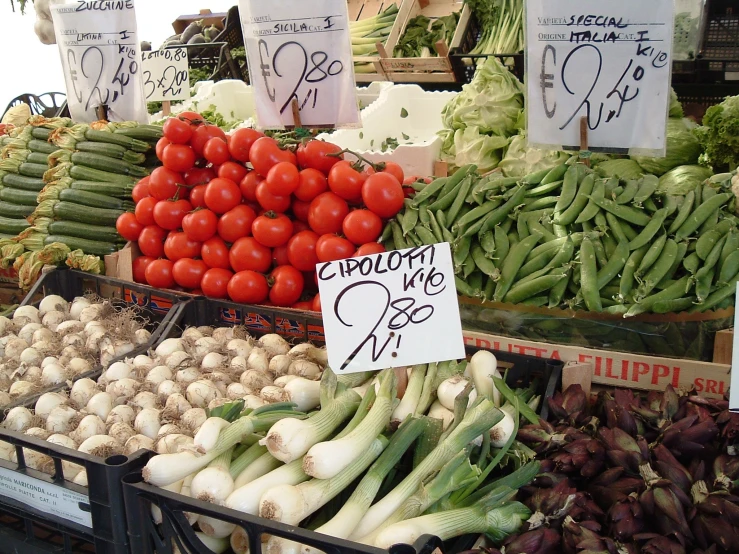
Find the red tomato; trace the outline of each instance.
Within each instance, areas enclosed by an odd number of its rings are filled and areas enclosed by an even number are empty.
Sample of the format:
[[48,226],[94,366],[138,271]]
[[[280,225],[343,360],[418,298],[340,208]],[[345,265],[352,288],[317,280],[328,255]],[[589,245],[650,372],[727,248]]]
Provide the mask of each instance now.
[[134,187],[132,191],[132,198],[135,203],[139,202],[143,199],[150,196],[149,185],[149,177],[147,176],[140,180]]
[[265,179],[255,171],[251,171],[241,181],[239,186],[242,194],[245,199],[250,202],[257,202],[256,190],[259,185]]
[[403,183],[405,178],[403,170],[401,166],[394,162],[390,161],[385,163],[384,161],[385,167],[382,172],[391,174],[397,179],[399,183]]
[[203,243],[200,254],[204,262],[211,268],[231,269],[229,261],[229,250],[225,242],[220,237],[216,236]]
[[190,187],[198,185],[206,184],[216,177],[216,173],[210,168],[200,168],[196,167],[189,170],[184,173],[185,184]]
[[145,226],[138,222],[135,213],[127,212],[120,215],[116,222],[116,228],[119,234],[127,241],[137,241],[141,232]]
[[271,272],[270,277],[272,284],[269,294],[269,298],[271,302],[278,306],[290,306],[299,300],[304,288],[304,279],[302,273],[297,269],[289,265],[284,265],[276,268]]
[[294,199],[292,203],[292,212],[295,218],[299,221],[303,222],[307,222],[309,214],[310,206],[310,202],[304,202],[297,199]]
[[381,218],[374,213],[365,209],[359,209],[351,212],[347,215],[342,224],[343,234],[352,242],[357,246],[374,241],[381,235],[383,227]]
[[318,238],[316,245],[316,256],[320,262],[328,262],[352,257],[355,252],[355,247],[351,242],[344,238],[335,235],[325,234]]
[[262,273],[267,272],[271,265],[272,257],[271,250],[267,247],[261,244],[252,237],[243,237],[234,242],[229,253],[229,259],[232,269],[237,272],[248,270],[256,271]]
[[264,302],[267,298],[269,294],[269,287],[266,278],[261,274],[250,270],[246,270],[235,273],[229,282],[227,287],[228,295],[234,302],[251,304]]
[[157,259],[150,262],[145,269],[145,275],[147,283],[152,287],[165,289],[173,287],[175,283],[173,276],[173,264],[171,261],[163,259]]
[[376,242],[370,242],[359,247],[353,257],[357,257],[370,255],[382,253],[386,251],[385,247],[381,244]]
[[300,183],[300,174],[297,168],[294,164],[287,162],[281,162],[274,165],[269,171],[266,177],[266,186],[269,192],[276,196],[289,196],[297,189]]
[[155,225],[150,225],[144,227],[139,236],[138,241],[139,248],[144,255],[154,258],[160,258],[164,253],[164,243],[167,236],[167,231]]
[[159,200],[166,200],[174,197],[178,192],[180,187],[184,182],[183,177],[178,173],[164,167],[159,167],[154,169],[150,176],[149,185],[150,195]]
[[288,251],[288,245],[280,245],[282,246],[275,247],[272,252],[272,262],[274,266],[287,265],[289,264]]
[[172,117],[167,119],[163,125],[162,129],[164,137],[174,144],[187,144],[190,140],[193,134],[193,127],[188,123],[178,118]]
[[337,156],[326,156],[329,154],[337,154],[341,152],[341,148],[334,144],[328,142],[312,140],[299,146],[297,152],[297,160],[301,168],[310,168],[318,170],[327,175],[333,166],[343,159],[343,155]]
[[165,200],[158,202],[154,208],[153,213],[154,220],[156,224],[164,229],[171,230],[179,229],[182,225],[183,218],[193,209],[189,201],[185,200]]
[[293,231],[295,235],[299,232],[306,230],[310,230],[310,228],[308,224],[307,223],[300,220],[297,220],[293,221]]
[[362,198],[366,207],[382,218],[387,219],[394,216],[403,208],[404,202],[404,196],[402,188],[399,181],[393,176],[388,173],[378,173],[368,177],[362,188]]
[[218,235],[227,242],[233,243],[240,238],[245,237],[250,235],[253,222],[256,218],[256,214],[252,208],[245,204],[241,204],[222,215],[218,222]]
[[242,162],[250,162],[249,153],[251,148],[256,140],[264,136],[264,134],[253,129],[243,128],[242,129],[238,129],[231,134],[229,144],[229,150],[233,158]]
[[217,214],[224,214],[241,203],[242,195],[240,190],[236,183],[227,179],[216,178],[207,185],[204,198],[206,206]]
[[173,277],[175,282],[180,286],[186,289],[194,289],[199,288],[203,277],[208,268],[202,260],[196,260],[189,258],[181,258],[174,263],[173,268]]
[[195,128],[190,144],[195,152],[199,156],[203,156],[206,143],[213,138],[219,138],[226,142],[226,134],[218,126],[206,124],[205,125],[201,125]]
[[218,218],[215,213],[207,209],[199,209],[185,215],[182,221],[182,228],[187,238],[193,241],[202,242],[206,241],[215,236],[217,230]]
[[294,191],[294,195],[300,200],[305,202],[309,202],[322,193],[328,190],[328,183],[325,175],[316,169],[308,168],[300,171],[299,187]]
[[316,312],[321,312],[321,306],[320,293],[317,293],[312,302],[312,310]]
[[171,141],[165,137],[161,137],[157,142],[155,149],[156,155],[160,162],[163,156],[163,152],[166,147],[171,144]]
[[289,208],[291,203],[290,196],[277,196],[272,194],[268,189],[266,180],[261,182],[260,182],[256,189],[256,196],[260,206],[266,210],[270,210],[281,213],[287,211]]
[[330,190],[345,200],[354,203],[359,203],[362,198],[362,187],[367,178],[367,175],[356,170],[350,162],[346,161],[341,161],[332,167],[328,175],[328,183]]
[[183,144],[171,144],[163,149],[162,161],[165,168],[178,172],[183,172],[193,168],[196,160],[196,156],[191,147]]
[[307,230],[296,233],[289,241],[287,247],[287,252],[289,263],[301,271],[313,271],[318,261],[316,254],[316,244],[320,236],[313,231]]
[[221,268],[211,268],[206,271],[201,280],[201,288],[204,295],[211,298],[224,299],[228,297],[227,288],[228,284],[233,274],[230,270]]
[[252,225],[252,236],[261,244],[270,248],[285,245],[293,234],[293,226],[292,222],[287,216],[269,211],[255,219]]
[[332,192],[325,192],[316,197],[310,204],[308,219],[311,229],[320,235],[341,232],[343,220],[349,212],[348,206],[345,200]]
[[201,242],[190,240],[184,232],[171,231],[164,242],[164,253],[167,258],[174,262],[181,258],[194,258],[199,255],[201,248]]
[[205,208],[205,194],[207,185],[196,185],[191,189],[189,199],[190,202],[194,208]]
[[297,161],[295,154],[288,150],[284,150],[280,149],[277,141],[269,137],[261,137],[254,142],[249,152],[249,160],[255,170],[263,176],[266,176],[271,168],[279,162],[289,162],[296,165]]
[[240,183],[247,174],[249,170],[239,163],[228,161],[221,165],[218,171],[218,177],[228,179],[236,183]]
[[177,118],[188,123],[192,126],[196,127],[204,124],[205,122],[201,114],[193,111],[184,111],[177,114]]
[[132,264],[133,276],[135,282],[140,283],[147,284],[145,273],[146,268],[155,258],[147,256],[139,256],[133,260]]
[[226,140],[219,137],[215,137],[208,140],[205,144],[203,150],[203,156],[211,163],[215,166],[221,165],[229,161],[231,157]]
[[154,225],[155,223],[153,213],[154,208],[158,202],[157,198],[147,197],[137,203],[135,209],[135,216],[138,222],[143,226]]
[[312,311],[312,301],[301,301],[297,302],[293,305],[290,307],[293,309],[304,311]]

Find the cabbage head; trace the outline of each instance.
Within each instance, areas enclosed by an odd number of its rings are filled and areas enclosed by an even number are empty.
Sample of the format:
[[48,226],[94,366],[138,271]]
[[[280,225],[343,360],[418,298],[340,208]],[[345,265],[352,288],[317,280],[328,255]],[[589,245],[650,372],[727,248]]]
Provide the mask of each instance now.
[[697,165],[682,165],[674,168],[660,177],[658,188],[658,192],[674,196],[678,196],[685,195],[712,176],[712,171],[705,167]]
[[513,137],[504,157],[498,166],[507,177],[522,177],[538,171],[556,166],[569,160],[571,156],[564,152],[553,150],[545,150],[527,146],[527,140],[525,134],[520,134]]
[[604,161],[594,166],[595,171],[600,175],[604,177],[616,177],[622,180],[632,180],[640,178],[644,172],[637,162],[625,158],[623,159],[613,159]]
[[444,143],[442,147],[441,159],[458,167],[470,164],[475,164],[481,173],[496,168],[501,159],[504,148],[509,144],[509,139],[495,135],[489,135],[481,134],[476,127],[467,127],[469,128],[442,132]]
[[696,164],[702,151],[700,144],[692,130],[697,126],[689,120],[685,119],[669,118],[667,122],[666,145],[666,157],[659,158],[636,156],[630,158],[637,162],[645,172],[660,176],[675,167],[682,165],[689,165]]

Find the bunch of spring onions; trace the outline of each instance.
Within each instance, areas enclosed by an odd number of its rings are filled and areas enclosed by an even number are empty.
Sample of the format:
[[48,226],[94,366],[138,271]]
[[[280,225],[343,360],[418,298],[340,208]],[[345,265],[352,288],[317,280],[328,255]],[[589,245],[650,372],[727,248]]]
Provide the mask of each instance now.
[[[372,56],[378,56],[376,44],[379,42],[384,43],[392,30],[399,10],[397,4],[392,4],[380,13],[372,17],[357,20],[350,23],[350,29],[352,49],[353,56],[359,57]],[[374,65],[370,62],[355,62],[355,72],[360,73],[370,73],[374,72]]]
[[[445,539],[469,533],[486,533],[501,540],[518,529],[531,512],[514,499],[517,489],[529,482],[539,470],[537,462],[529,463],[534,453],[515,441],[520,416],[538,422],[534,409],[538,401],[531,390],[512,391],[498,373],[496,356],[481,350],[468,361],[452,361],[420,365],[400,371],[408,383],[398,399],[398,370],[385,370],[376,374],[335,375],[328,367],[322,374],[319,393],[320,408],[305,415],[284,404],[239,414],[239,409],[227,403],[205,421],[193,444],[151,458],[142,472],[147,483],[218,505],[285,524],[307,526],[322,534],[386,548],[397,543],[411,543],[426,532]],[[251,539],[240,526],[188,511],[188,521],[210,541],[227,544],[238,554],[249,552]],[[320,550],[276,536],[263,536],[265,551],[274,554],[306,554]],[[491,482],[491,472],[511,462],[515,469],[506,476]],[[156,522],[162,516],[154,505]],[[337,497],[345,498],[339,508]]]
[[511,54],[520,52],[524,46],[524,29],[523,24],[524,4],[523,0],[465,0],[476,18],[481,28],[480,38],[477,45],[469,54],[476,55]]
[[437,42],[442,41],[449,46],[452,41],[460,16],[460,12],[455,12],[445,16],[431,19],[423,15],[418,15],[409,21],[393,52],[394,57],[398,58],[411,57],[433,57],[438,56],[435,46]]

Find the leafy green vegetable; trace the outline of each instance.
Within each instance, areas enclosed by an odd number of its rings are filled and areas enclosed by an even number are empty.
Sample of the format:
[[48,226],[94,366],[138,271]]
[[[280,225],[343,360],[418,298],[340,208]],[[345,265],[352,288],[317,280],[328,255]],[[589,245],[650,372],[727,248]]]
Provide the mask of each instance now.
[[684,117],[684,114],[682,106],[679,101],[677,95],[671,87],[670,91],[669,118],[680,118]]
[[630,158],[637,162],[645,172],[660,176],[676,166],[696,164],[702,150],[699,142],[691,130],[697,125],[688,120],[669,118],[667,122],[666,149],[666,156],[658,158],[635,156]]
[[428,29],[430,23],[430,19],[422,15],[418,15],[409,21],[404,32],[395,48],[393,53],[395,57],[403,58],[416,57],[431,57],[433,48],[432,36]]
[[711,169],[696,165],[683,165],[673,169],[661,176],[659,180],[658,191],[659,192],[675,196],[685,195],[702,183],[707,179],[711,177],[712,173]]
[[712,166],[717,171],[732,170],[739,166],[739,96],[728,97],[720,104],[708,108],[703,119],[703,126],[694,130],[704,150],[704,154],[700,157],[700,163]]
[[608,177],[617,177],[623,180],[632,180],[640,178],[644,172],[638,163],[630,159],[614,159],[604,161],[594,166],[594,168],[601,176]]
[[503,159],[498,165],[506,177],[522,177],[535,172],[558,165],[566,161],[570,158],[570,154],[554,150],[545,150],[527,146],[526,134],[522,132],[518,135],[513,137]]
[[477,45],[470,53],[475,55],[490,54],[509,54],[516,53],[522,50],[524,45],[523,20],[523,10],[524,4],[523,0],[465,0],[482,28],[480,40]]
[[464,129],[443,131],[444,144],[442,148],[442,160],[452,163],[457,167],[473,164],[477,165],[480,172],[485,172],[495,168],[501,160],[502,151],[509,143],[509,138],[500,136],[481,134],[478,127],[468,127]]

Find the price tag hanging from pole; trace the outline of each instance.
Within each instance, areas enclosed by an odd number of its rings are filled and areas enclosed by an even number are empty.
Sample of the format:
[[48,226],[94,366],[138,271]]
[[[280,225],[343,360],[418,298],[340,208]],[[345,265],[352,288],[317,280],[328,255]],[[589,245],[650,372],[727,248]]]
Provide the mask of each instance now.
[[345,127],[358,126],[360,119],[357,103],[347,4],[346,0],[240,0],[239,5],[251,82],[255,90],[257,119],[260,127],[268,129],[283,129],[296,124],[293,114],[293,107],[296,103],[300,116],[299,124],[305,127]]
[[655,156],[664,156],[671,76],[671,54],[674,23],[673,0],[621,0],[617,2],[601,0],[528,0],[526,4],[527,135],[530,145],[571,150],[579,150],[581,122],[583,117],[588,149],[594,151]]
[[141,55],[137,32],[134,4],[134,0],[122,0],[114,2],[97,2],[81,1],[50,6],[66,82],[68,106],[72,117],[76,122],[92,122],[98,119],[97,108],[101,106],[107,107],[108,119],[112,121],[135,121],[148,124],[148,119],[141,75]]
[[142,64],[143,84],[147,102],[160,101],[186,100],[190,98],[188,55],[186,48],[168,48],[163,50],[142,52]]

